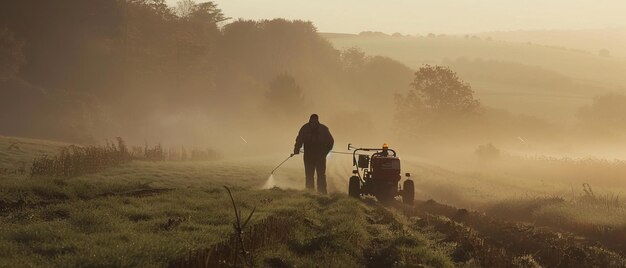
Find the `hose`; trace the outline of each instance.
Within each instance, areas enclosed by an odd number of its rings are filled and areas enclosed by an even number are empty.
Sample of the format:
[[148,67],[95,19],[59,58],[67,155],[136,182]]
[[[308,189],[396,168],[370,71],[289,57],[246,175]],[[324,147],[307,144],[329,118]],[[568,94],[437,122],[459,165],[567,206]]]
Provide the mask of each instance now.
[[[292,154],[288,157],[272,170],[270,174],[272,174],[286,162],[295,155],[293,154]],[[354,153],[348,152],[330,151],[330,153],[337,154],[351,155]],[[301,152],[302,154],[302,151]]]
[[271,175],[272,174],[280,167],[292,157],[295,155],[293,154],[290,155],[290,156],[283,161],[275,168],[271,171]]

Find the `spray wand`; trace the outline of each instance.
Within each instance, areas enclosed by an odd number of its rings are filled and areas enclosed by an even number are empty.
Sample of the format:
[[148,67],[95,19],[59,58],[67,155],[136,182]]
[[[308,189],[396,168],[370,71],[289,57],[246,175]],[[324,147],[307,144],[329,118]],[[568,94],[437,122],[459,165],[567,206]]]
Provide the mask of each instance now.
[[[270,175],[274,175],[272,174],[278,169],[286,162],[296,154],[291,153],[284,161],[283,161],[271,171]],[[341,154],[352,155],[352,153],[350,152],[345,152],[333,151],[328,152],[330,153],[337,154]],[[301,152],[302,154],[302,151]]]
[[272,170],[271,174],[272,176],[274,172],[279,168],[292,157],[294,156],[294,154],[290,154],[290,156],[280,163],[277,167]]

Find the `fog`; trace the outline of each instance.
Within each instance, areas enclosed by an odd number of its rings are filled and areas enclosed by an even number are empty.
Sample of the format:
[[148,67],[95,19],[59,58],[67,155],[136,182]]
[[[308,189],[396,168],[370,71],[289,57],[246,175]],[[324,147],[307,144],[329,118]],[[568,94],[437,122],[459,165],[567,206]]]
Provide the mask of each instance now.
[[[216,2],[230,16],[236,18],[261,19],[278,17],[292,19],[303,19],[313,21],[321,32],[356,33],[366,30],[379,31],[391,33],[398,32],[405,34],[425,34],[429,33],[448,34],[461,34],[491,31],[533,30],[548,29],[582,29],[626,27],[622,12],[626,7],[624,1],[614,0],[597,2],[587,1],[543,1],[539,0],[527,1],[500,1],[496,0],[476,1],[376,1],[369,0],[363,1],[354,0],[342,1],[271,0],[267,1],[221,0]],[[176,0],[168,0],[169,4],[175,5]]]
[[[360,267],[415,266],[626,267],[626,234],[626,58],[626,4],[623,0],[583,1],[442,0],[438,1],[218,0],[15,0],[0,2],[0,249],[0,266],[162,266],[179,267],[207,265],[304,267],[321,266]],[[296,136],[314,113],[335,138],[331,151],[326,128],[304,128],[305,152],[297,154]],[[354,148],[383,148],[385,143],[392,150],[360,150]],[[314,181],[304,173],[317,168]],[[372,158],[357,158],[356,151]]]
[[[34,1],[3,3],[0,24],[2,51],[2,135],[31,137],[87,144],[99,143],[118,136],[137,146],[162,144],[166,147],[193,147],[212,148],[230,156],[289,153],[297,131],[313,112],[319,114],[321,122],[330,128],[341,150],[349,143],[371,146],[389,143],[401,148],[410,157],[431,160],[473,158],[480,147],[491,143],[502,155],[519,157],[532,156],[621,159],[626,157],[616,148],[624,144],[626,119],[623,112],[626,62],[619,54],[603,48],[625,39],[619,33],[582,44],[586,35],[597,36],[607,30],[587,30],[541,43],[547,32],[532,29],[588,29],[625,26],[617,16],[623,2],[609,1],[594,4],[580,1],[518,2],[486,1],[425,3],[410,1],[383,4],[365,1],[340,3],[283,1],[265,2],[220,1],[202,3],[150,1],[103,1],[93,4],[66,1],[36,6]],[[42,20],[27,21],[24,14],[38,14]],[[98,9],[98,16],[87,15]],[[506,31],[527,28],[524,32]]]

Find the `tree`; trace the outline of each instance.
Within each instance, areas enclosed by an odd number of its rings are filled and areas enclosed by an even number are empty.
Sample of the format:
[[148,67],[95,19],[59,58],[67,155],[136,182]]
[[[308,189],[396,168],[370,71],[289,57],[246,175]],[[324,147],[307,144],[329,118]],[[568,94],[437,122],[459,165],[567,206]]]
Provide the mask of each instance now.
[[412,136],[419,135],[432,135],[439,136],[443,133],[460,133],[461,128],[472,126],[473,115],[477,115],[480,107],[479,101],[474,98],[470,85],[459,79],[455,72],[446,67],[425,65],[418,70],[411,85],[413,89],[406,94],[396,95],[396,123],[400,130]]
[[24,56],[22,53],[22,48],[23,44],[19,41],[15,39],[12,33],[6,28],[0,28],[0,80],[4,79],[8,79],[13,77],[18,73],[19,69],[25,62]]
[[181,19],[191,20],[213,25],[214,24],[227,20],[228,18],[223,15],[222,11],[218,8],[216,4],[212,2],[207,2],[198,4],[193,0],[181,0],[177,2],[176,13]]
[[415,91],[415,97],[419,97],[422,101],[425,110],[431,112],[441,114],[468,114],[477,112],[480,105],[478,100],[474,99],[473,92],[470,85],[459,78],[455,72],[444,66],[435,66],[425,65],[416,72],[414,80],[411,84]]
[[[31,83],[53,90],[91,90],[115,79],[108,76],[115,72],[102,73],[113,68],[110,64],[115,39],[119,34],[122,12],[122,1],[108,0],[93,0],[89,1],[73,0],[44,1],[34,0],[21,0],[19,1],[0,1],[0,28],[4,25],[11,31],[16,38],[24,43],[22,51],[27,63],[23,65],[19,72],[20,78]],[[98,64],[86,64],[91,61]]]
[[170,20],[174,19],[175,15],[174,13],[167,4],[165,0],[127,0],[127,3],[147,7],[152,10],[155,14],[159,15],[162,19]]
[[270,82],[269,89],[266,94],[268,107],[271,112],[284,113],[293,113],[296,111],[301,110],[304,103],[304,97],[302,88],[297,83],[293,76],[286,74],[281,74],[276,77]]
[[176,14],[180,17],[184,18],[189,16],[194,10],[196,3],[192,0],[181,0],[177,2],[176,7]]
[[578,117],[582,126],[585,131],[605,134],[619,136],[626,134],[626,95],[617,93],[609,93],[607,94],[595,97],[591,105],[581,108],[578,113]]
[[601,49],[598,54],[599,56],[604,57],[610,57],[611,55],[609,50],[605,49]]
[[225,17],[222,12],[215,3],[211,2],[206,2],[204,3],[196,4],[194,8],[192,13],[190,13],[190,18],[195,20],[202,21],[205,23],[214,24],[230,19]]
[[360,48],[356,47],[351,47],[341,52],[341,61],[344,68],[349,71],[356,71],[362,69],[366,63],[368,59],[365,53]]

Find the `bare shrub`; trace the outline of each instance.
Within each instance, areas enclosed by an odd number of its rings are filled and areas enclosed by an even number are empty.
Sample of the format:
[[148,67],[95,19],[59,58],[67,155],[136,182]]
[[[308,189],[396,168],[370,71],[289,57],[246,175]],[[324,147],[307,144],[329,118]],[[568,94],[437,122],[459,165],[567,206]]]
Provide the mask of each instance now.
[[477,146],[479,147],[475,150],[475,154],[480,158],[484,160],[492,160],[496,159],[500,157],[500,150],[491,143],[486,144]]
[[144,151],[144,155],[145,159],[151,160],[154,161],[163,161],[166,159],[165,154],[161,145],[162,144],[158,144],[151,148],[146,144],[145,147]]

